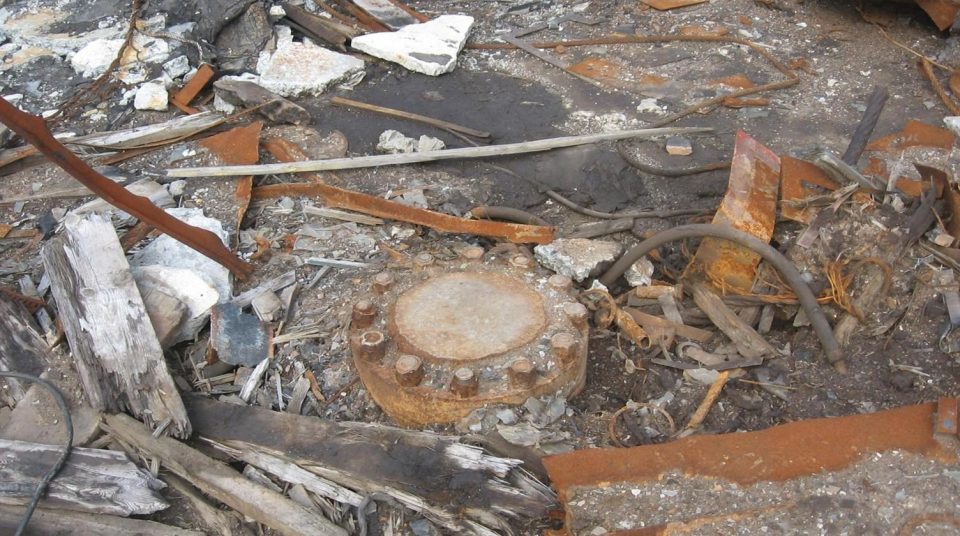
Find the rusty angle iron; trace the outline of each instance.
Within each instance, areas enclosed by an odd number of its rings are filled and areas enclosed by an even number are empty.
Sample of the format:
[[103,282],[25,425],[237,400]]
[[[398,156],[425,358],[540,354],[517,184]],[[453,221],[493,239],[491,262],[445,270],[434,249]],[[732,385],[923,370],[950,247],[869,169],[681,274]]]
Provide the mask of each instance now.
[[239,279],[245,279],[253,272],[253,267],[236,256],[212,232],[189,225],[171,216],[145,198],[131,193],[122,186],[108,179],[96,171],[54,138],[41,118],[24,112],[0,98],[0,120],[25,140],[33,145],[49,159],[107,202],[151,225],[160,231],[185,244],[226,267]]
[[402,425],[413,426],[457,421],[478,407],[496,404],[520,405],[530,397],[558,393],[570,397],[581,391],[585,381],[589,330],[587,308],[575,301],[571,279],[542,272],[531,258],[521,254],[489,256],[481,247],[466,247],[459,258],[445,263],[424,252],[415,257],[413,272],[383,271],[374,277],[369,295],[354,303],[351,328],[351,346],[356,367],[363,382],[377,404]]

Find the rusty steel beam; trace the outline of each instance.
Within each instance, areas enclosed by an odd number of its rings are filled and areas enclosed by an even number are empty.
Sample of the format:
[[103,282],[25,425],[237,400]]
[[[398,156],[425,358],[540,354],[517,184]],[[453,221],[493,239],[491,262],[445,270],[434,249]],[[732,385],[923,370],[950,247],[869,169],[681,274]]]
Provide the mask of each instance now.
[[0,120],[52,161],[97,195],[112,205],[138,218],[226,267],[239,279],[245,279],[252,273],[253,267],[234,255],[212,232],[189,225],[171,216],[145,198],[133,194],[120,185],[108,179],[96,171],[53,137],[42,119],[22,111],[0,98]]

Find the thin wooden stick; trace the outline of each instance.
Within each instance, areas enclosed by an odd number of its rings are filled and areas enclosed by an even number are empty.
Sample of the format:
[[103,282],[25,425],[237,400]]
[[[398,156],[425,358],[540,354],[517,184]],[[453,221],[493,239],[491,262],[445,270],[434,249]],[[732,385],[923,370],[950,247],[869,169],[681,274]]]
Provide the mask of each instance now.
[[518,143],[399,154],[380,155],[259,165],[182,168],[167,170],[167,177],[198,177],[260,175],[310,172],[330,170],[350,169],[419,163],[445,160],[478,158],[522,154],[630,138],[649,138],[674,135],[684,135],[713,132],[711,128],[690,127],[692,128],[663,128],[632,130],[588,135],[559,137]]
[[921,63],[922,71],[928,79],[936,93],[953,115],[960,115],[960,107],[947,92],[937,77],[933,69],[933,62],[922,56]]
[[681,435],[688,435],[700,427],[728,380],[731,372],[728,370],[720,373],[709,389],[702,402],[692,416]]
[[332,104],[360,109],[374,112],[390,116],[419,122],[447,130],[458,132],[462,134],[479,138],[490,138],[491,134],[488,132],[477,130],[446,121],[396,109],[376,105],[336,96],[330,100]]

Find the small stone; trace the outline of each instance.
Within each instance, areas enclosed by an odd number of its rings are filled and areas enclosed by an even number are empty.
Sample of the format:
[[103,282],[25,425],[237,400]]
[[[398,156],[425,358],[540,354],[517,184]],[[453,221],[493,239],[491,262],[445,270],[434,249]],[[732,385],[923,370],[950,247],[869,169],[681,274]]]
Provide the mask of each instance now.
[[955,237],[945,232],[941,231],[937,231],[934,236],[932,240],[935,244],[941,247],[947,248],[952,246],[955,241]]
[[602,527],[599,526],[594,528],[588,533],[592,536],[598,536],[609,533],[608,532],[606,528]]
[[381,133],[377,146],[377,150],[384,153],[394,154],[401,153],[412,153],[417,149],[418,143],[417,141],[404,135],[400,132],[395,130],[387,130]]
[[440,533],[436,527],[425,518],[420,518],[413,521],[409,524],[411,530],[415,536],[439,536]]
[[138,89],[134,99],[134,107],[138,110],[145,110],[166,111],[169,97],[167,90],[163,82],[159,80],[155,80],[144,84]]
[[549,244],[535,246],[535,256],[541,265],[559,274],[569,277],[577,282],[581,282],[592,276],[596,276],[605,268],[616,260],[623,251],[623,246],[616,242],[575,238],[571,239],[558,239]]
[[163,64],[163,71],[172,79],[176,79],[182,77],[191,71],[188,57],[184,55],[181,55]]
[[960,116],[949,116],[944,118],[944,123],[946,127],[952,131],[955,135],[960,136]]
[[439,139],[422,134],[418,141],[416,150],[419,152],[442,150],[445,148],[445,143]]
[[169,194],[174,197],[180,196],[184,194],[186,188],[187,182],[186,180],[178,180],[168,184],[167,189]]
[[768,109],[751,107],[746,107],[738,110],[738,114],[741,119],[749,119],[764,118],[768,117],[770,113]]
[[77,73],[86,78],[95,78],[103,74],[117,56],[124,42],[124,39],[98,39],[92,41],[75,53],[71,60],[71,65]]
[[372,56],[399,64],[407,69],[424,74],[435,76],[452,71],[456,65],[457,57],[466,42],[474,22],[473,17],[462,15],[443,15],[424,23],[408,25],[396,31],[367,34],[354,38],[351,42],[351,47]]
[[496,416],[502,424],[511,425],[518,423],[518,417],[515,411],[511,409],[502,409],[496,412]]
[[282,19],[286,16],[286,12],[281,5],[275,5],[270,7],[269,11],[269,15],[271,19],[272,19],[276,22]]
[[654,267],[651,261],[645,255],[628,268],[624,275],[625,279],[631,287],[648,286],[652,284],[652,278],[654,271]]
[[644,113],[659,113],[663,111],[656,98],[646,98],[641,100],[640,104],[637,107],[637,112]]
[[341,82],[363,72],[364,62],[351,56],[334,52],[308,42],[293,42],[290,28],[283,26],[277,26],[278,42],[275,53],[261,52],[257,67],[261,86],[284,97],[295,97],[303,94],[312,95],[319,95],[331,85]]
[[678,136],[674,136],[667,139],[666,146],[666,150],[668,154],[676,156],[688,156],[692,154],[693,150],[691,140]]

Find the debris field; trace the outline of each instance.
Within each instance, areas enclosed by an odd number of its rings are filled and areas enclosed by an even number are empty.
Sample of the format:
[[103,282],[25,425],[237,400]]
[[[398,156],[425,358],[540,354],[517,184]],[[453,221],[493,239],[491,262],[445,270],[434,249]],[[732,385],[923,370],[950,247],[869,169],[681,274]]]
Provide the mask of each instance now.
[[951,0],[289,0],[9,0],[0,7],[0,534],[375,535],[960,534],[960,5]]

